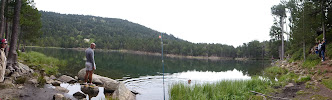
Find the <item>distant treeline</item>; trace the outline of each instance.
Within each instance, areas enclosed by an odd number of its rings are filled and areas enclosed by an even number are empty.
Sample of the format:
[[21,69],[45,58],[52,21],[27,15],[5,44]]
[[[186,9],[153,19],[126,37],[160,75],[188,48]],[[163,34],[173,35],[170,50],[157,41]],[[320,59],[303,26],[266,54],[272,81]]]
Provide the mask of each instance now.
[[[42,29],[43,35],[38,39],[37,43],[33,44],[30,43],[30,45],[46,46],[58,47],[71,48],[75,48],[80,47],[85,48],[89,46],[89,43],[94,42],[97,44],[97,48],[106,49],[112,49],[116,50],[123,49],[140,51],[153,52],[161,52],[161,42],[159,36],[160,32],[154,30],[144,26],[125,20],[113,18],[105,18],[93,16],[80,15],[66,14],[62,14],[51,12],[40,11],[41,15],[42,25],[43,25]],[[272,52],[271,48],[277,48],[276,42],[271,40],[271,41],[260,42],[255,40],[251,42],[244,44],[236,48],[232,46],[223,44],[219,44],[197,43],[193,43],[177,38],[172,35],[167,34],[163,33],[164,52],[168,54],[174,54],[188,56],[205,56],[228,57],[234,58],[237,57],[243,57],[259,59],[264,58],[262,57],[269,58],[273,53],[276,58],[278,56],[277,49]]]

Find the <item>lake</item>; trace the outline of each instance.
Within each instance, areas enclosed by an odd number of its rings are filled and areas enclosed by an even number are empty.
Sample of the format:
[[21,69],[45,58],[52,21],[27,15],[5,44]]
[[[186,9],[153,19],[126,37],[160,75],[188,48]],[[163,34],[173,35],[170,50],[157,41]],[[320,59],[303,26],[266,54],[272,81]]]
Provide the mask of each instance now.
[[[206,60],[188,59],[172,58],[164,57],[165,69],[164,86],[163,84],[162,65],[161,60],[161,56],[140,55],[136,54],[125,53],[106,51],[95,51],[95,59],[97,67],[95,73],[104,76],[124,82],[127,87],[132,90],[137,92],[141,94],[136,95],[137,100],[162,100],[164,95],[163,91],[163,87],[165,87],[166,100],[168,97],[168,90],[171,84],[179,82],[186,82],[190,79],[192,84],[211,83],[222,80],[250,79],[254,75],[260,75],[262,71],[265,67],[270,66],[270,61],[247,61],[225,60]],[[52,57],[67,61],[67,66],[58,68],[60,73],[72,76],[76,76],[80,69],[84,68],[85,60],[85,54],[84,50],[79,50],[56,48],[49,48],[27,47],[25,51],[34,51],[39,52]]]

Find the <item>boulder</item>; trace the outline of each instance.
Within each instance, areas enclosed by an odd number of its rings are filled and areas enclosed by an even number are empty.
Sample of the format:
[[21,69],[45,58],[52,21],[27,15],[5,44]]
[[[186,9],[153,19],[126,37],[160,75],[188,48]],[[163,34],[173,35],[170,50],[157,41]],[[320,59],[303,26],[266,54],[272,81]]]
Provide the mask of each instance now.
[[[95,74],[93,74],[92,77],[92,83],[97,84],[95,85],[100,85],[105,86],[105,84],[111,82],[111,84],[118,84],[118,81],[114,80],[110,78],[105,77]],[[84,67],[83,69],[81,69],[78,73],[78,79],[83,80],[84,80],[85,74],[86,72]],[[114,91],[116,86],[112,86],[113,91]],[[110,87],[110,84],[108,84],[108,87]]]
[[76,80],[75,79],[71,77],[66,75],[62,75],[62,76],[58,78],[59,81],[67,83],[74,83],[78,81]]
[[119,100],[136,100],[136,98],[134,94],[128,89],[126,87],[122,82],[120,82],[117,89],[115,90],[112,96],[112,98],[115,98]]
[[287,83],[289,84],[285,86],[285,88],[289,88],[294,86],[294,84],[292,83]]
[[64,100],[65,99],[64,95],[63,95],[59,93],[58,93],[53,96],[53,100]]
[[61,82],[56,80],[57,81],[53,81],[51,84],[54,86],[60,86]]
[[120,82],[114,83],[116,82],[110,81],[106,81],[106,83],[105,81],[103,85],[105,93],[112,93],[117,89]]
[[78,99],[82,99],[87,97],[86,96],[85,94],[80,92],[77,92],[73,94],[74,97]]
[[26,65],[23,64],[18,62],[17,67],[20,72],[20,73],[25,74],[34,73],[34,70],[33,70]]
[[54,80],[57,79],[53,74],[52,76],[51,74],[50,79]]
[[70,92],[69,91],[68,89],[58,86],[56,86],[55,90],[66,93]]
[[[134,94],[122,83],[118,81],[114,80],[110,78],[105,77],[95,74],[93,74],[93,77],[92,82],[96,84],[97,83],[101,82],[101,83],[104,88],[104,92],[107,93],[113,93],[112,96],[114,98],[116,98],[120,100],[135,100],[136,98]],[[86,74],[85,67],[78,72],[78,77],[80,80],[84,80],[85,72]],[[88,94],[82,90],[85,88],[81,87],[81,89],[84,93]]]
[[94,97],[98,95],[99,91],[99,90],[98,86],[93,86],[85,85],[81,85],[81,91],[84,93],[89,95],[89,97],[92,96],[90,97]]
[[27,81],[29,82],[27,83],[32,84],[38,84],[38,83],[37,79],[31,79]]

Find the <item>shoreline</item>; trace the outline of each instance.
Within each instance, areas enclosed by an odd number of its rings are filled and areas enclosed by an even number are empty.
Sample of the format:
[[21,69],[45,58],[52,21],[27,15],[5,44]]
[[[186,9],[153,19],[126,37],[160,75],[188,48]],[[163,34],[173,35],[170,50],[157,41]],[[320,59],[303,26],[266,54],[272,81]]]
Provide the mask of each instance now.
[[[189,59],[206,60],[215,60],[213,61],[220,60],[231,60],[246,61],[251,59],[248,58],[235,58],[225,57],[209,56],[210,57],[204,56],[187,56],[172,54],[164,54],[165,57],[174,58],[185,59]],[[125,49],[118,50],[102,49],[95,49],[95,51],[102,52],[114,52],[127,53],[141,55],[146,55],[157,56],[161,56],[161,53],[148,52],[142,51],[127,50]],[[53,47],[48,47],[32,46],[25,46],[27,47],[44,48],[48,48],[65,49],[69,49],[74,50],[83,51],[87,48],[69,48]]]

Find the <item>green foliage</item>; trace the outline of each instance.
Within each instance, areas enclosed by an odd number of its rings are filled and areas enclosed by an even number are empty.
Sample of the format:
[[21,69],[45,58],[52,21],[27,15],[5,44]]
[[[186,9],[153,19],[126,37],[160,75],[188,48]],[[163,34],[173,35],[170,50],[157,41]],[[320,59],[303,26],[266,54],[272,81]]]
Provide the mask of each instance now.
[[288,72],[290,73],[284,74],[279,78],[279,81],[287,83],[288,82],[292,82],[298,79],[299,75],[298,75],[293,72]]
[[289,60],[294,61],[295,61],[299,60],[303,58],[303,50],[302,49],[298,49],[294,54],[293,52],[291,59]]
[[27,78],[24,76],[16,78],[15,83],[18,84],[24,84],[26,82]]
[[45,83],[46,85],[46,80],[45,80],[43,75],[40,75],[37,79],[39,85],[37,86],[42,87],[44,87]]
[[35,52],[28,52],[26,53],[21,53],[19,57],[20,60],[24,61],[24,63],[33,68],[40,70],[44,69],[47,75],[54,75],[59,71],[57,71],[59,66],[65,66],[66,64],[66,62],[52,57],[48,57],[41,53]]
[[263,99],[261,98],[256,96],[252,93],[250,93],[250,91],[254,91],[262,93],[267,93],[268,91],[269,86],[270,82],[259,79],[257,77],[250,80],[226,80],[220,81],[216,83],[208,84],[209,83],[202,84],[188,85],[184,83],[178,83],[171,85],[170,92],[169,91],[170,96],[170,100],[219,100],[217,99],[226,100],[246,100],[254,98],[259,99]]
[[36,42],[37,38],[41,36],[42,35],[41,28],[42,28],[41,15],[38,10],[38,9],[31,5],[35,2],[32,0],[22,0],[21,14],[20,18],[20,22],[21,30],[22,34],[20,34],[19,38],[25,42],[27,41],[32,42]]
[[314,67],[320,63],[321,61],[318,55],[316,54],[310,54],[307,58],[303,64],[303,67],[306,68],[310,68]]
[[322,82],[326,87],[332,90],[332,78],[328,79],[324,79]]
[[310,75],[308,76],[299,77],[301,78],[297,80],[294,82],[299,83],[306,82],[311,80],[311,76]]
[[332,98],[326,97],[319,95],[314,95],[310,97],[311,99],[320,100],[328,100],[332,99]]
[[302,90],[301,90],[297,92],[296,91],[296,95],[306,95],[311,93],[307,92],[306,92]]
[[330,43],[326,45],[326,56],[330,58],[332,58],[332,44]]
[[265,76],[269,77],[270,79],[274,79],[275,77],[278,78],[282,76],[280,75],[286,74],[288,71],[284,68],[279,67],[275,66],[273,67],[269,67],[265,69],[264,68],[264,72]]

